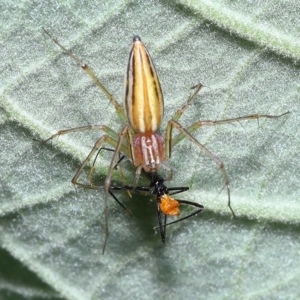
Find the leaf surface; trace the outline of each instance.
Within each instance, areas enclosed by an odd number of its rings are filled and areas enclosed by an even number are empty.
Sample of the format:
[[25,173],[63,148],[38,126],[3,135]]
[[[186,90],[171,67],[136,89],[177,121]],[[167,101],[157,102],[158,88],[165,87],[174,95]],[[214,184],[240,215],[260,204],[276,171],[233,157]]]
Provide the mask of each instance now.
[[[299,175],[299,17],[300,5],[295,1],[266,1],[255,4],[251,1],[184,1],[178,2],[112,1],[53,1],[46,3],[22,1],[17,4],[3,1],[0,5],[1,35],[0,126],[1,172],[0,193],[1,295],[5,299],[152,299],[156,298],[173,299],[299,299]],[[163,245],[152,229],[156,224],[155,202],[143,195],[136,195],[131,199],[124,192],[116,195],[133,213],[133,217],[129,216],[110,198],[110,235],[106,254],[101,255],[104,238],[103,192],[75,190],[70,181],[102,132],[93,131],[66,135],[46,145],[32,140],[46,138],[61,129],[92,124],[104,124],[119,132],[122,127],[112,105],[86,74],[43,33],[43,26],[66,47],[92,67],[101,81],[119,101],[123,101],[123,79],[133,34],[139,34],[151,54],[160,76],[166,106],[162,134],[175,111],[182,106],[190,94],[190,87],[201,82],[205,87],[181,118],[180,123],[185,127],[199,120],[218,120],[259,113],[277,115],[290,110],[290,114],[278,119],[261,119],[198,129],[193,135],[224,163],[230,180],[232,206],[238,218],[232,219],[227,204],[227,197],[221,172],[214,163],[186,139],[176,146],[168,163],[173,168],[173,180],[167,186],[187,186],[191,189],[177,197],[203,204],[206,210],[197,216],[168,228],[167,244]],[[96,175],[104,179],[111,155],[105,153],[98,161]],[[135,169],[125,162],[124,172],[128,182],[134,181]]]

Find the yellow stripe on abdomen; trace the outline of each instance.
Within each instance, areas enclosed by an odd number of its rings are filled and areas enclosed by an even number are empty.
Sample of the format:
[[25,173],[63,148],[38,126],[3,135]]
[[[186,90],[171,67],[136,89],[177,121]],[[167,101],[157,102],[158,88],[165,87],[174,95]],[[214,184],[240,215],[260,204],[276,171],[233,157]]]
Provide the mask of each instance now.
[[163,113],[163,97],[158,76],[152,61],[150,55],[138,36],[134,36],[133,45],[129,57],[126,82],[125,105],[127,117],[131,127],[137,133],[151,133],[156,131],[159,127],[162,121]]

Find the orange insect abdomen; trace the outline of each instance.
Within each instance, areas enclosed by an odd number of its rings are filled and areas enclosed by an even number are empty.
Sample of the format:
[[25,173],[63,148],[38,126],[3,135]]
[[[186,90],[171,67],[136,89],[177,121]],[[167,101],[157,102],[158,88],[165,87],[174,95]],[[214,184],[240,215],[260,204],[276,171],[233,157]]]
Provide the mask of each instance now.
[[180,204],[178,201],[172,198],[171,198],[169,194],[164,194],[160,199],[160,208],[163,213],[167,215],[174,216],[179,216],[180,214],[179,206]]

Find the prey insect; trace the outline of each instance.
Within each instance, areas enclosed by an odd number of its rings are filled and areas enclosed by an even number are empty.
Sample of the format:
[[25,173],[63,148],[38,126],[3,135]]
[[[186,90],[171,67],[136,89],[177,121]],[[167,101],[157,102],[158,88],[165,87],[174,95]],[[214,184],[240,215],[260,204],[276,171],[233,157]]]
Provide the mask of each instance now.
[[[168,188],[164,183],[164,179],[156,173],[144,173],[150,182],[150,186],[129,186],[125,185],[120,187],[114,186],[110,187],[109,193],[127,212],[129,211],[126,206],[122,204],[114,194],[113,191],[118,190],[124,190],[156,195],[156,206],[158,225],[153,228],[155,231],[159,229],[160,230],[161,238],[162,242],[164,243],[166,239],[166,227],[172,224],[180,222],[193,216],[203,211],[204,210],[204,206],[195,202],[184,200],[175,199],[170,196],[189,190],[189,187],[172,187]],[[167,223],[167,216],[180,216],[180,211],[179,206],[182,204],[196,207],[196,210],[189,214],[174,221]]]
[[[157,133],[162,121],[164,110],[163,96],[158,76],[150,55],[139,36],[134,36],[127,67],[124,105],[124,109],[100,81],[90,68],[63,46],[44,29],[45,33],[87,73],[115,107],[117,114],[122,125],[122,129],[118,132],[104,125],[90,125],[62,130],[59,131],[44,141],[45,143],[58,136],[74,132],[89,130],[98,130],[105,133],[95,142],[94,146],[72,179],[73,184],[86,188],[99,189],[99,187],[91,182],[85,184],[79,180],[80,174],[105,142],[116,149],[111,160],[103,187],[105,204],[104,212],[106,221],[106,233],[103,252],[106,246],[108,235],[108,197],[111,187],[111,180],[115,165],[120,153],[126,156],[136,168],[135,180],[132,186],[136,188],[142,169],[147,173],[156,173],[162,166],[169,171],[169,180],[171,177],[171,170],[165,163],[171,156],[172,148],[186,138],[200,148],[204,154],[211,158],[220,169],[224,179],[224,185],[227,191],[228,205],[233,215],[234,213],[231,204],[229,181],[223,162],[195,138],[192,133],[203,126],[211,126],[219,124],[226,124],[246,120],[264,118],[278,118],[288,113],[277,115],[256,114],[247,116],[215,121],[211,120],[198,121],[186,128],[178,122],[181,116],[195,98],[203,86],[199,84],[193,88],[193,92],[181,108],[177,110],[167,124],[164,137]],[[174,128],[179,132],[175,137],[172,132]]]

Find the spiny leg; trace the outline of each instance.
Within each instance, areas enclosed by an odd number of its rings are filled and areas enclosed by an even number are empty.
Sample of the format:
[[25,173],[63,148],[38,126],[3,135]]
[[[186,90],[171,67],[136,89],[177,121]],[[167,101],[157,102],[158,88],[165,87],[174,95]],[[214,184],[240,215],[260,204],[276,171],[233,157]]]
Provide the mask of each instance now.
[[[214,120],[206,120],[198,121],[186,128],[185,131],[191,134],[199,128],[203,126],[210,126],[228,124],[236,122],[240,122],[240,121],[257,119],[261,118],[265,118],[276,119],[281,117],[290,113],[289,111],[279,115],[257,114],[256,114],[228,119],[212,121]],[[171,146],[170,148],[174,146],[180,142],[180,141],[186,137],[186,134],[182,133],[180,133],[174,137],[173,138],[169,137],[171,140]],[[168,123],[167,131],[170,135],[171,133],[171,125],[170,127]]]
[[[278,118],[283,116],[289,113],[289,111],[279,115],[257,114],[221,120],[211,121],[213,120],[208,120],[198,121],[193,124],[184,130],[190,133],[194,132],[194,131],[203,126],[212,125],[225,124],[242,121],[263,118]],[[165,139],[166,149],[166,153],[171,153],[171,148],[185,138],[186,135],[181,133],[176,136],[177,137],[172,138],[172,126],[168,126],[166,132]],[[203,87],[204,86],[200,83],[190,89],[196,89],[181,108],[176,111],[171,120],[178,122],[178,121],[183,113],[188,107],[193,100],[194,100],[196,96]]]
[[[123,184],[122,186],[112,187],[110,187],[109,193],[114,199],[122,208],[126,210],[126,212],[132,215],[131,210],[130,210],[113,194],[112,190],[126,190],[129,196],[132,197],[132,196],[129,189],[126,189],[127,185],[121,168],[121,163],[125,156],[120,153],[119,154],[119,159],[115,165],[114,168],[114,170],[118,170],[117,169],[120,164],[120,172]],[[91,185],[91,186],[95,186],[92,181],[92,176],[95,168],[95,164],[98,157],[102,149],[103,150],[109,151],[111,152],[115,152],[115,149],[112,149],[103,147],[99,149],[94,159],[94,161],[90,170],[89,175],[89,181]],[[102,188],[101,187],[97,187],[100,189]],[[102,187],[103,190],[105,188],[103,187]]]
[[[92,157],[99,148],[104,140],[109,144],[114,147],[116,147],[119,136],[115,131],[104,125],[89,125],[85,126],[61,130],[51,136],[47,139],[41,142],[46,143],[51,140],[62,135],[68,134],[70,133],[83,131],[88,130],[99,130],[103,131],[107,134],[98,140],[97,140],[93,148],[73,178],[72,183],[76,185],[79,185],[85,188],[90,188],[97,189],[97,187],[92,185],[88,186],[80,183],[77,180],[84,167],[86,166]],[[121,146],[122,152],[128,157],[127,149],[128,149],[126,140]],[[98,153],[91,168],[90,174],[92,173],[96,159],[99,153]]]
[[[61,130],[51,136],[47,139],[41,142],[46,143],[51,140],[62,135],[68,134],[70,133],[83,131],[88,130],[100,130],[105,132],[106,134],[105,138],[107,143],[114,147],[116,147],[117,143],[118,138],[119,139],[118,135],[115,131],[104,125],[89,125],[85,126]],[[95,152],[95,147],[99,140],[95,143],[95,144],[91,152],[84,162],[83,165],[84,168],[88,162],[94,154]],[[123,153],[127,154],[127,143],[126,141],[122,144],[121,148]],[[99,151],[98,151],[90,171],[89,178],[91,177],[94,170],[94,167]],[[120,161],[118,161],[115,167],[115,168],[124,157],[125,156],[122,157]],[[80,185],[76,180],[75,184]],[[112,151],[116,151],[111,149],[110,149]],[[76,174],[74,177],[78,174],[76,172]],[[80,173],[82,170],[81,168]],[[90,185],[93,186],[93,184]],[[84,187],[87,188],[87,186]],[[95,188],[97,187],[92,187]]]
[[[115,131],[104,125],[88,125],[85,126],[61,130],[51,136],[47,139],[41,141],[36,139],[34,140],[39,141],[45,143],[59,136],[74,132],[78,132],[88,130],[101,130],[107,133],[106,135],[97,140],[88,156],[82,164],[76,173],[72,180],[72,184],[78,185],[84,188],[88,188],[97,189],[97,186],[89,185],[85,185],[78,182],[77,180],[84,167],[86,166],[92,157],[99,148],[103,141],[107,142],[109,144],[114,147],[116,147],[118,142],[118,135]],[[122,152],[128,157],[128,151],[127,142],[125,141],[121,146]],[[90,173],[93,173],[94,165],[97,157],[99,153],[98,153],[91,168]],[[119,163],[125,156],[123,156],[117,163],[115,168]]]
[[[94,166],[99,155],[102,150],[103,150],[111,152],[115,152],[115,149],[105,148],[107,147],[103,147],[99,149],[97,154],[96,155],[94,160],[93,165]],[[125,156],[121,156],[120,158],[119,156],[119,159],[114,168],[116,170],[121,161],[125,158]]]
[[104,125],[86,125],[88,126],[83,126],[74,128],[64,129],[66,130],[61,130],[51,136],[47,139],[46,140],[42,140],[41,142],[46,143],[51,140],[62,135],[68,134],[70,133],[83,131],[90,130],[100,130],[104,132],[108,135],[112,137],[112,139],[116,140],[118,139],[118,135],[115,131]]
[[[90,182],[91,182],[93,173],[95,168],[95,165],[99,155],[102,150],[113,152],[115,152],[115,149],[105,148],[107,147],[103,147],[99,149],[94,159],[92,166],[90,170],[89,175]],[[115,169],[116,171],[119,164],[121,168],[121,162],[125,157],[123,154],[122,157],[120,152],[119,154],[119,159],[114,167],[114,171]],[[122,171],[119,172],[121,172],[121,176],[123,179]],[[125,184],[122,185],[126,185],[126,182]]]
[[[105,190],[108,194],[108,192],[110,185],[110,180],[113,172],[116,166],[116,162],[115,162],[120,153],[121,149],[123,149],[123,141],[126,136],[129,129],[130,128],[126,125],[122,130],[119,135],[118,142],[114,145],[115,149],[114,154],[111,160],[108,173],[105,182]],[[125,153],[128,158],[129,156],[126,149]]]
[[[88,185],[82,184],[77,181],[81,173],[84,168],[88,163],[93,155],[97,152],[103,142],[108,140],[109,138],[108,136],[104,136],[97,140],[93,148],[90,153],[82,164],[73,178],[72,181],[73,184],[78,185],[84,188],[97,189],[99,189],[100,188],[96,186],[94,187],[90,185]],[[107,217],[108,219],[107,206],[107,194],[108,192],[109,191],[105,190],[105,198],[104,211],[106,228],[105,241],[104,243],[103,254],[104,252],[108,237],[108,222]]]
[[[190,103],[194,100],[196,96],[202,88],[203,86],[200,82],[199,84],[191,88],[191,89],[195,89],[191,96],[188,99],[181,108],[176,111],[172,118],[172,120],[176,121],[177,122],[180,118],[184,111],[189,107]],[[166,153],[170,153],[171,154],[171,149],[172,145],[171,143],[172,131],[172,127],[168,128],[167,128],[165,136],[165,149]],[[170,158],[171,155],[168,157]]]
[[190,103],[194,100],[196,96],[203,87],[204,86],[200,83],[197,85],[190,88],[195,90],[194,91],[192,94],[184,104],[181,108],[176,111],[171,120],[178,121],[185,110],[189,107]]
[[[114,170],[118,170],[117,169],[119,165],[119,169],[121,177],[123,184],[123,186],[127,186],[121,163],[125,158],[125,155],[119,153],[119,159],[116,163],[114,167]],[[103,147],[99,149],[94,159],[94,161],[90,170],[89,175],[89,180],[91,185],[95,185],[92,182],[92,178],[95,167],[95,164],[98,157],[102,149],[103,150],[114,152],[115,152],[115,149],[112,149]],[[127,190],[127,192],[130,198],[132,197],[132,196],[129,190]]]
[[100,81],[94,73],[89,67],[89,66],[85,64],[70,51],[60,44],[57,39],[54,38],[48,31],[43,28],[44,32],[50,37],[53,42],[57,45],[75,61],[93,80],[97,85],[103,92],[114,106],[121,122],[124,124],[126,123],[126,118],[122,107],[114,97],[105,87]]
[[[116,157],[119,153],[121,148],[123,139],[120,136],[117,143],[108,136],[104,134],[104,136],[97,140],[93,148],[76,173],[72,180],[73,184],[80,186],[84,188],[100,190],[98,189],[104,189],[105,193],[104,198],[105,202],[104,206],[105,224],[105,239],[103,247],[103,253],[104,253],[108,238],[109,233],[108,228],[108,195],[110,192],[110,182]],[[78,182],[78,179],[85,166],[86,166],[93,156],[99,149],[104,141],[116,148],[116,151],[111,161],[107,177],[106,176],[104,187],[94,186],[85,184]],[[123,129],[121,133],[125,130]]]
[[[115,164],[115,162],[121,150],[124,137],[126,137],[127,133],[128,133],[129,127],[127,124],[122,130],[119,135],[119,139],[117,144],[115,148],[115,152],[111,161],[107,175],[104,183],[105,199],[105,206],[104,210],[106,227],[105,233],[106,231],[105,241],[103,247],[103,254],[104,254],[109,234],[108,223],[108,196],[110,188],[111,179]],[[125,156],[129,157],[128,154]]]
[[223,162],[218,158],[203,145],[199,142],[185,129],[177,122],[172,120],[171,119],[168,123],[169,132],[171,132],[171,128],[174,127],[185,137],[186,137],[192,142],[198,146],[204,153],[206,155],[210,157],[219,167],[223,175],[224,180],[227,191],[228,199],[228,207],[229,207],[231,211],[233,216],[235,217],[235,214],[231,206],[230,189],[228,176],[225,169]]
[[135,179],[133,183],[133,190],[134,192],[135,188],[137,185],[142,171],[144,171],[142,164],[136,163],[136,158],[134,149],[135,145],[135,141],[134,132],[128,127],[126,134],[128,142],[128,153],[130,153],[130,156],[127,156],[131,161],[134,166],[137,167],[136,172]]
[[89,154],[79,168],[71,181],[74,184],[80,186],[84,188],[93,189],[99,189],[99,187],[98,186],[94,186],[90,184],[85,184],[78,182],[78,179],[80,175],[83,170],[87,165],[91,159],[99,149],[103,143],[104,142],[105,142],[113,146],[113,147],[117,146],[117,142],[113,139],[108,136],[109,135],[105,135],[96,141],[92,149]]

